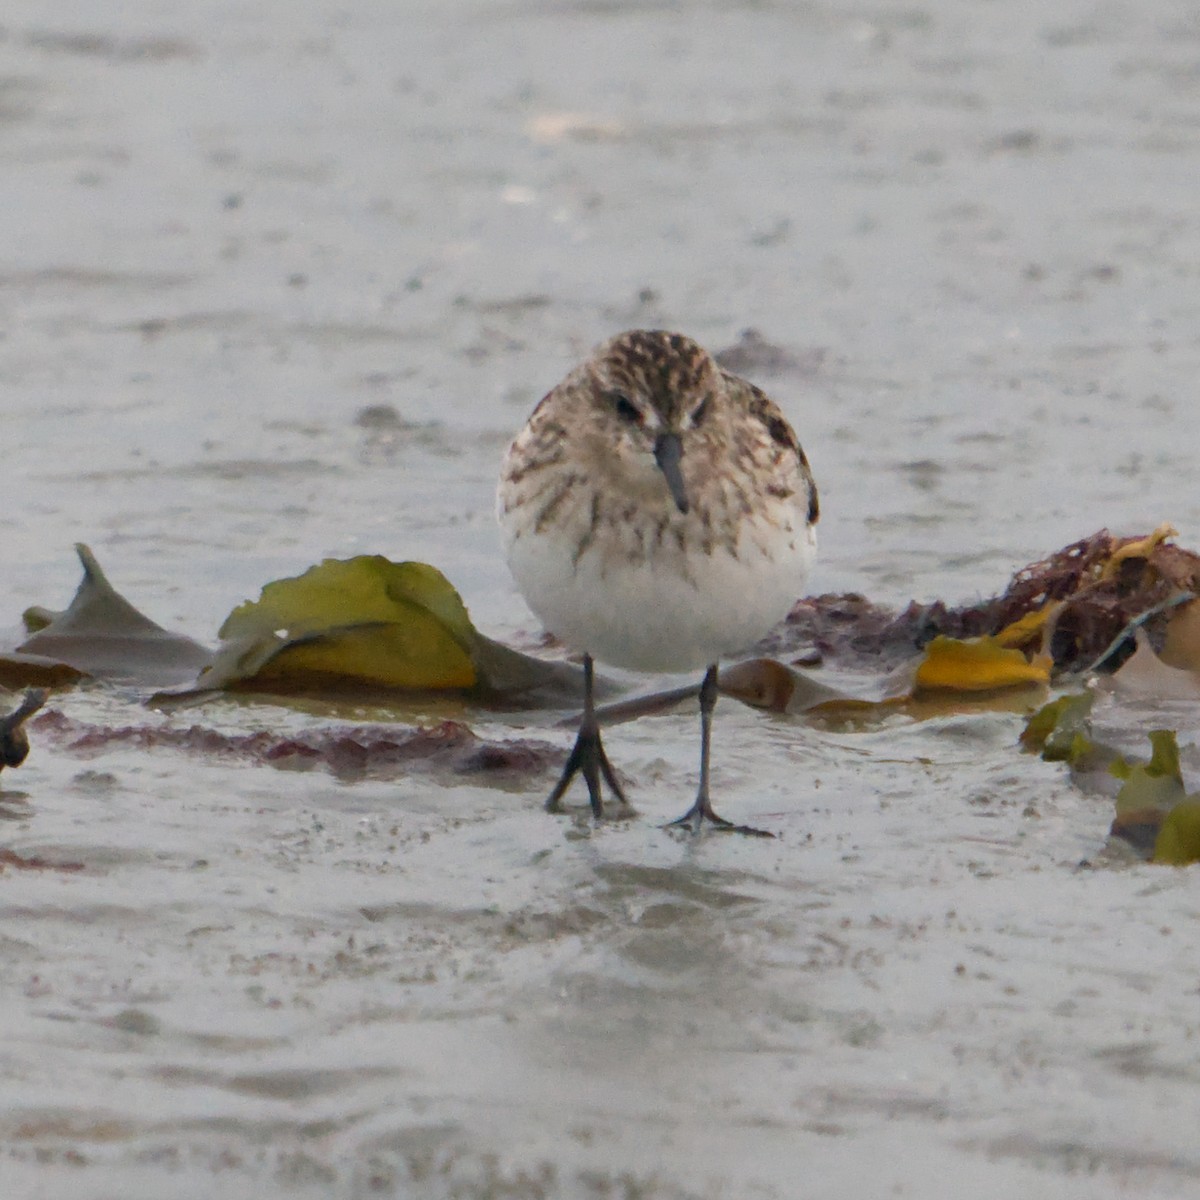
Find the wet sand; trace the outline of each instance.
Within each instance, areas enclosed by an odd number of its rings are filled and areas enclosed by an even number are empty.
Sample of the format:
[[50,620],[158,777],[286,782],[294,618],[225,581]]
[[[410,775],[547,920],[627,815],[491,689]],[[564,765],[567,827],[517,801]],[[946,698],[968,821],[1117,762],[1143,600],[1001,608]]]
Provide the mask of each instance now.
[[[0,613],[13,632],[26,605],[64,606],[79,578],[72,543],[89,542],[121,591],[158,621],[208,642],[233,605],[326,556],[371,552],[435,562],[456,583],[485,631],[526,641],[534,626],[501,561],[490,508],[500,448],[543,392],[591,345],[624,326],[676,326],[717,350],[754,328],[783,354],[746,365],[795,423],[823,490],[822,548],[813,591],[860,590],[880,602],[990,595],[1020,566],[1103,525],[1134,533],[1171,519],[1195,548],[1200,232],[1200,19],[1181,5],[894,4],[430,3],[193,8],[11,2],[0,24],[0,395],[7,489]],[[41,744],[0,793],[3,846],[84,870],[1,872],[0,1193],[36,1197],[314,1196],[723,1198],[1191,1195],[1196,1175],[1195,872],[1140,867],[1092,869],[1112,812],[1015,748],[1018,717],[974,715],[837,735],[722,703],[716,723],[717,807],[780,833],[778,841],[679,840],[658,830],[695,787],[697,729],[686,711],[618,728],[609,750],[632,781],[641,820],[599,829],[545,816],[529,788],[414,777],[362,783],[123,748],[87,760]],[[303,728],[317,717],[276,706],[227,704],[161,719],[234,731]],[[133,691],[99,688],[54,698],[70,717],[116,725],[150,720]],[[537,720],[462,714],[486,735],[570,736]]]

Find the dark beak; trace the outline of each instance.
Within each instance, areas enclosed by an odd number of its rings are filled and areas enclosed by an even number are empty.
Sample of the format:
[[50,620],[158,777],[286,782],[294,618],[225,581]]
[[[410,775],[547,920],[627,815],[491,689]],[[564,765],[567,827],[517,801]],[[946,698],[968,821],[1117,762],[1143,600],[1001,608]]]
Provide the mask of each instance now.
[[674,433],[663,433],[657,437],[655,445],[655,457],[657,465],[662,472],[679,511],[686,514],[690,510],[680,467],[682,456],[682,445],[679,435]]

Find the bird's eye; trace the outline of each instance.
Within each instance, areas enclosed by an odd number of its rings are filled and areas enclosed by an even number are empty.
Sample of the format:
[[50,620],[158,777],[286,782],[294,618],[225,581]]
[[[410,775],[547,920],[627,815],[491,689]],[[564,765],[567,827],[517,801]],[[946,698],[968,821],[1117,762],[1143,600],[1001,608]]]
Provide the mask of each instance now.
[[641,424],[643,419],[641,411],[624,392],[612,391],[607,395],[619,417],[630,424]]
[[710,405],[710,397],[706,396],[701,402],[693,411],[691,420],[693,428],[699,426],[704,420],[708,413]]

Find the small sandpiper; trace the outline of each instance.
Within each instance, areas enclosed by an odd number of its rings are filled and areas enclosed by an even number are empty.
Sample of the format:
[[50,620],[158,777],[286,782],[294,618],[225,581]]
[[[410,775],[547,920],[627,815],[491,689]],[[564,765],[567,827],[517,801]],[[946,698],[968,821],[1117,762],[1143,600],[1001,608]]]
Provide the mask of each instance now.
[[751,646],[785,616],[802,590],[816,550],[817,489],[807,460],[793,430],[776,405],[758,388],[725,370],[698,343],[676,332],[635,330],[611,338],[545,396],[506,452],[498,488],[497,511],[508,562],[523,596],[548,630],[584,656],[584,711],[574,747],[545,807],[556,813],[575,774],[583,773],[594,817],[603,816],[602,778],[625,809],[629,803],[603,748],[593,700],[593,660],[650,672],[679,672],[702,668],[700,781],[695,803],[671,825],[762,833],[716,815],[709,794],[710,742],[720,658]]

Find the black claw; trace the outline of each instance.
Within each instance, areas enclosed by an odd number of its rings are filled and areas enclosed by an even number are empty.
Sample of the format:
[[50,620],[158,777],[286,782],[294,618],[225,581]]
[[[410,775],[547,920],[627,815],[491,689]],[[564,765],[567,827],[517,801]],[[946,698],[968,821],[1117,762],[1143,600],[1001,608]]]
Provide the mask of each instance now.
[[604,817],[604,807],[601,786],[602,779],[626,811],[633,812],[603,747],[599,726],[595,719],[593,700],[593,666],[591,656],[585,656],[585,706],[576,740],[560,777],[545,804],[546,812],[557,813],[564,811],[561,801],[577,773],[582,774],[588,789],[590,805],[594,818],[598,820]]
[[685,827],[698,834],[705,823],[715,831],[736,833],[748,836],[774,838],[774,833],[745,825],[737,825],[717,815],[713,809],[709,797],[709,767],[712,718],[718,691],[718,679],[717,668],[715,664],[708,668],[700,692],[701,726],[702,733],[700,783],[697,797],[691,808],[681,817],[668,823],[664,828]]
[[602,779],[620,803],[628,809],[629,803],[604,750],[598,727],[582,726],[558,782],[546,802],[546,810],[550,812],[563,812],[561,801],[576,775],[582,774],[588,789],[589,799],[593,814],[598,820],[604,816],[601,783]]
[[[544,805],[547,812],[563,813],[562,800],[577,774],[582,774],[587,786],[591,811],[596,821],[604,817],[603,781],[627,814],[634,812],[603,748],[600,729],[595,716],[593,696],[593,659],[586,654],[583,661],[585,690],[584,707],[576,740],[558,781]],[[712,718],[717,696],[717,666],[709,667],[700,691],[701,725],[701,779],[696,801],[684,816],[667,824],[664,828],[684,827],[698,834],[706,826],[717,832],[727,832],[756,837],[773,838],[774,833],[746,825],[738,825],[721,817],[713,811],[708,792],[710,746]]]
[[707,799],[698,797],[692,807],[681,817],[666,824],[662,828],[686,828],[697,835],[706,824],[713,832],[725,832],[757,837],[774,838],[775,834],[769,831],[746,825],[738,825],[723,818],[716,814]]

